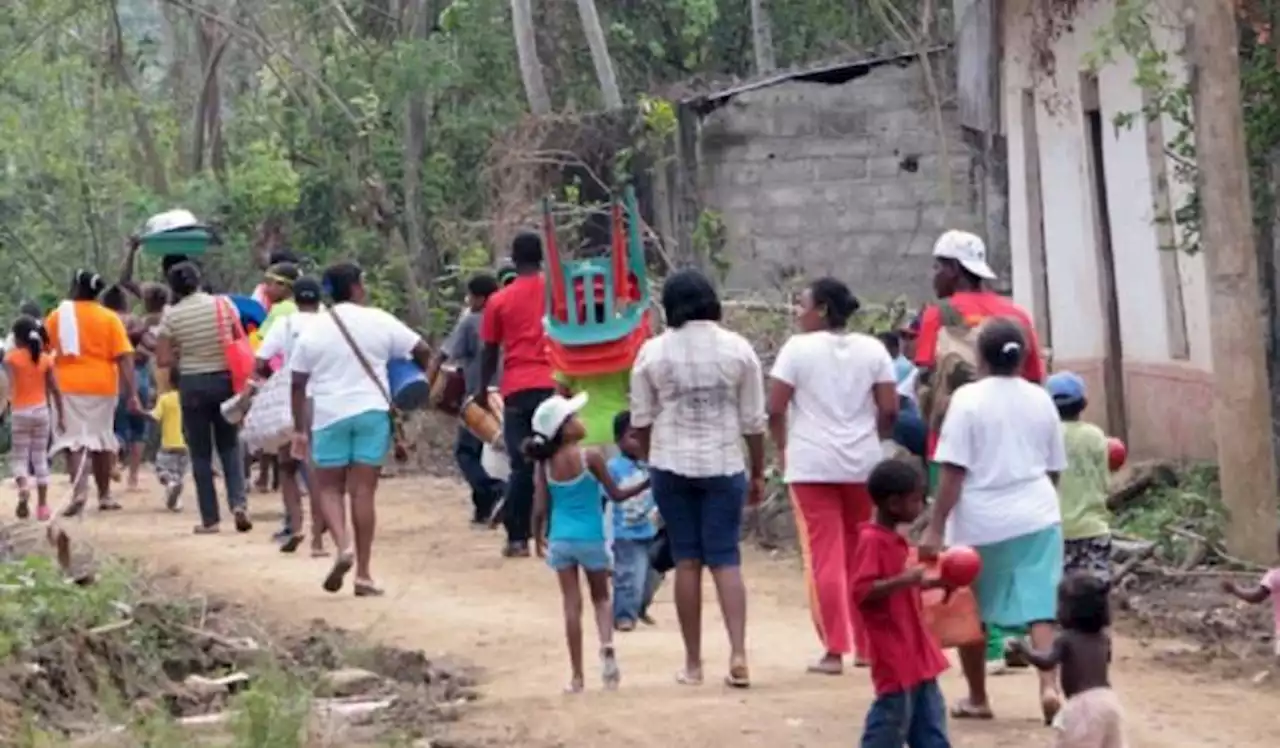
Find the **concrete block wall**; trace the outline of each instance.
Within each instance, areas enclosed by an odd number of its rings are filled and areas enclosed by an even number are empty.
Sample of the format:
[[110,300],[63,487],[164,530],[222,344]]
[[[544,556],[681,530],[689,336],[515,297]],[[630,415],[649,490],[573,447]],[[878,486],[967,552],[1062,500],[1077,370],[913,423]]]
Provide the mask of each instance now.
[[720,212],[726,225],[731,268],[726,284],[733,289],[776,289],[789,278],[832,274],[850,283],[856,294],[871,299],[886,299],[904,293],[917,300],[932,298],[930,249],[938,234],[950,227],[981,231],[983,218],[973,157],[955,122],[955,110],[944,101],[946,156],[935,123],[935,115],[919,65],[883,64],[843,84],[791,81],[737,94],[702,118],[699,129],[698,188],[702,207]]

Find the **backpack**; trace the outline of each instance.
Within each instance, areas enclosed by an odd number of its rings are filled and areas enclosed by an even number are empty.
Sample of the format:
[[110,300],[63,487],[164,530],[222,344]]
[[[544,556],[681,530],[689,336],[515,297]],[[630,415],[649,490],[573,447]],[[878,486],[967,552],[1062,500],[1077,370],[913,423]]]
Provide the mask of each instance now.
[[935,367],[927,385],[920,386],[919,399],[930,433],[939,433],[950,399],[957,389],[977,379],[978,363],[977,342],[982,323],[970,325],[959,311],[947,300],[943,300],[937,305],[942,319],[934,354]]

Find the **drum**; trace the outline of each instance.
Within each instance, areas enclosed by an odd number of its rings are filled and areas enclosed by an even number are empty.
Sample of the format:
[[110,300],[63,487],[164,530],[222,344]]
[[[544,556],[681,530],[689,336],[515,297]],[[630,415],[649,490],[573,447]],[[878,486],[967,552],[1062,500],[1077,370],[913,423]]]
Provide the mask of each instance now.
[[464,425],[470,431],[485,444],[499,444],[502,439],[502,422],[503,402],[501,397],[496,390],[491,389],[488,393],[490,407],[488,411],[477,403],[474,397],[469,397],[462,403],[460,417]]
[[436,374],[431,384],[431,390],[429,403],[432,408],[451,416],[459,416],[462,410],[463,402],[466,396],[466,390],[464,376],[462,370],[456,366],[442,365]]

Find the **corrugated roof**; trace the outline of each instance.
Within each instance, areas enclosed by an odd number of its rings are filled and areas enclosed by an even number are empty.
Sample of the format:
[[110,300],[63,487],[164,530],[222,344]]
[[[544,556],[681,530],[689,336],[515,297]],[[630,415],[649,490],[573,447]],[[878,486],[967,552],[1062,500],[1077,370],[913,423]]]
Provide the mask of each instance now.
[[908,64],[922,54],[930,55],[950,49],[950,44],[941,44],[919,51],[914,51],[853,61],[844,61],[807,69],[782,72],[719,91],[688,98],[681,102],[692,107],[700,114],[705,114],[721,106],[736,95],[746,92],[770,87],[782,83],[794,81],[830,84],[838,85],[863,76],[878,67],[889,64]]

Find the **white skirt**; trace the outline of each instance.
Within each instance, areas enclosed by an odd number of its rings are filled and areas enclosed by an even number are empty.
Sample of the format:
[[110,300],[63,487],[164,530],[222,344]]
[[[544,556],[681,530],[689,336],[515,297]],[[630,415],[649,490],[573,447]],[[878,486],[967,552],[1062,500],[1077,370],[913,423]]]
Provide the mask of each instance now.
[[114,452],[120,448],[114,429],[118,397],[114,395],[109,396],[75,395],[63,394],[65,431],[55,434],[51,455],[64,450],[99,452]]

